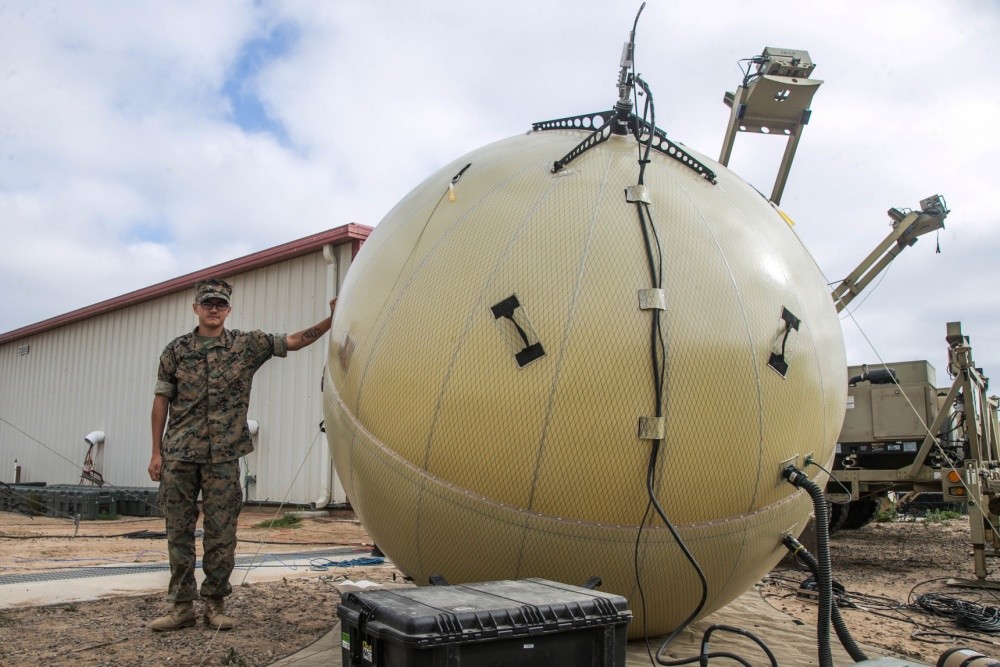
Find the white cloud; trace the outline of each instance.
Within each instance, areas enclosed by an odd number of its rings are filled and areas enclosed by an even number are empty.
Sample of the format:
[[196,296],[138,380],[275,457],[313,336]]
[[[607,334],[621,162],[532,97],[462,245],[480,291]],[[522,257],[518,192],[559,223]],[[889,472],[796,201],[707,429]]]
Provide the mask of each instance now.
[[[575,3],[497,2],[171,2],[47,3],[24,0],[0,5],[0,226],[6,237],[0,267],[5,302],[0,327],[5,331],[236,256],[349,222],[372,224],[436,167],[482,145],[527,130],[532,122],[611,107],[620,53],[639,2],[583,0]],[[926,195],[942,193],[953,209],[936,256],[932,236],[906,251],[856,313],[870,337],[889,357],[929,358],[942,369],[944,321],[961,318],[976,342],[978,363],[1000,369],[1000,350],[990,350],[989,340],[1000,340],[1000,316],[995,316],[1000,221],[993,205],[1000,132],[996,131],[1000,10],[988,3],[842,2],[725,2],[706,4],[649,2],[637,29],[637,68],[654,89],[658,123],[669,135],[711,158],[717,157],[728,112],[720,99],[741,80],[736,62],[769,46],[808,49],[822,80],[782,204],[829,279],[843,277],[888,231],[888,207],[913,207]],[[224,88],[248,46],[281,26],[291,27],[292,42],[241,83],[288,138],[241,128]],[[777,139],[740,136],[731,166],[760,189],[769,192],[782,147]],[[870,361],[870,352],[844,322],[851,362]]]

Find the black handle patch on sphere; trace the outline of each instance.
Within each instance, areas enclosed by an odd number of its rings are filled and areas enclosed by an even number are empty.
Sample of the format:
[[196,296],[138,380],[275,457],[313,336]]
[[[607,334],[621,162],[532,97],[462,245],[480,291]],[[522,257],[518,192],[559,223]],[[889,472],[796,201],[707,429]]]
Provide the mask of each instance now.
[[491,310],[502,338],[514,357],[519,367],[523,367],[529,363],[545,355],[545,351],[524,310],[515,294],[492,306]]
[[780,352],[772,352],[769,359],[768,364],[772,369],[779,373],[782,377],[786,377],[788,370],[788,364],[784,357],[785,357],[786,346],[790,333],[793,329],[797,331],[801,323],[800,319],[790,312],[787,308],[783,307],[781,317],[785,324],[781,345]]

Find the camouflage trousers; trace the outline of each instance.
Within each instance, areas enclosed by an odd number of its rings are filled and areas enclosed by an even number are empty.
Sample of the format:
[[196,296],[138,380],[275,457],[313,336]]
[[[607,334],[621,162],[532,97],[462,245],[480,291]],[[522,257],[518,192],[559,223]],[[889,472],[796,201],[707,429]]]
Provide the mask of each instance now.
[[201,596],[221,597],[229,595],[232,590],[229,578],[234,568],[237,525],[237,518],[242,508],[243,496],[239,478],[239,462],[233,461],[203,464],[181,461],[164,461],[158,497],[160,509],[165,514],[171,575],[168,590],[168,599],[177,602],[197,599],[195,533],[199,512],[197,501],[200,490],[204,515],[204,528],[202,569],[205,576],[201,588]]

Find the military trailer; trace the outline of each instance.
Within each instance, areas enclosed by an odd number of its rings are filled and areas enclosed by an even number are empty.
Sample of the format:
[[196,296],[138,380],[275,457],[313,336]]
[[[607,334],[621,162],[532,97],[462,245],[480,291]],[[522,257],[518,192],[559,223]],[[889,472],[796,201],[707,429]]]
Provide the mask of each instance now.
[[944,503],[961,503],[968,508],[977,579],[986,580],[985,553],[986,545],[1000,551],[1000,451],[998,444],[998,397],[988,396],[989,378],[974,364],[969,337],[963,335],[960,321],[947,324],[948,374],[954,380],[949,388],[935,388],[936,369],[925,360],[848,367],[848,403],[827,492],[831,505],[831,530],[861,528],[873,518],[888,493],[936,493]]

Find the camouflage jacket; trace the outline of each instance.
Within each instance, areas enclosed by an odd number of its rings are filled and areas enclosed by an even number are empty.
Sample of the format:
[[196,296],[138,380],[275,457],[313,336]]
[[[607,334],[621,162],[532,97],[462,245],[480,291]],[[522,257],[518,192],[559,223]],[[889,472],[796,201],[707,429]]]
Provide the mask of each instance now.
[[167,345],[160,357],[157,382],[153,393],[170,397],[169,418],[161,449],[164,460],[215,463],[234,460],[253,451],[253,445],[246,422],[253,375],[271,356],[286,357],[287,343],[285,334],[267,334],[261,331],[245,332],[225,329],[219,338],[204,343],[195,330],[191,333],[178,337]]

